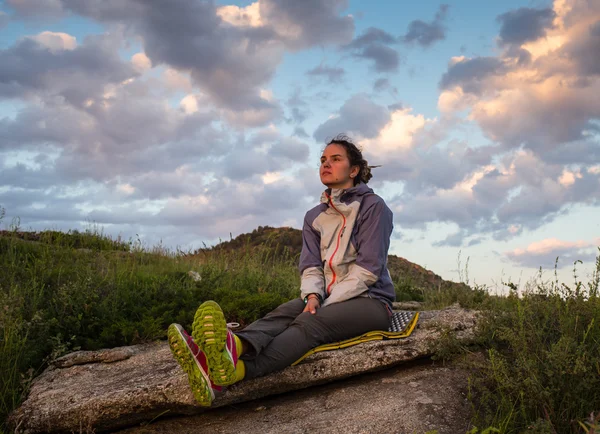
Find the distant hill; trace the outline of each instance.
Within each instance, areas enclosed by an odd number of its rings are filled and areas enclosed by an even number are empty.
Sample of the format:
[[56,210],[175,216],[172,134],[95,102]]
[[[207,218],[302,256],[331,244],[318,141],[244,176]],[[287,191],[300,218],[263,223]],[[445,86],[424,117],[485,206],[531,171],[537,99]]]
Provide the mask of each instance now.
[[[277,228],[266,226],[260,226],[249,233],[239,235],[231,240],[222,242],[211,248],[205,249],[199,249],[196,253],[213,251],[251,249],[272,249],[274,254],[288,254],[297,260],[302,248],[302,230],[286,227]],[[430,270],[396,255],[388,255],[388,269],[396,285],[400,284],[415,291],[446,289],[459,286],[466,288],[465,284],[445,280]]]

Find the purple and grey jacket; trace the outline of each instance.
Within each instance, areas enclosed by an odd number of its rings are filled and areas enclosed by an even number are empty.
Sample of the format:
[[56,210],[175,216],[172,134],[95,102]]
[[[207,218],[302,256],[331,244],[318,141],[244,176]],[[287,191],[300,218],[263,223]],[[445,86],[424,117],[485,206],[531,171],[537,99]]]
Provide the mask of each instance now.
[[391,308],[391,304],[395,299],[395,292],[387,266],[387,257],[393,225],[393,215],[382,198],[375,194],[366,184],[361,183],[349,189],[327,189],[322,195],[320,204],[306,213],[303,228],[303,246],[299,265],[301,276],[301,298],[313,293],[320,294],[324,300],[323,306],[347,300],[359,296],[366,296],[379,299]]

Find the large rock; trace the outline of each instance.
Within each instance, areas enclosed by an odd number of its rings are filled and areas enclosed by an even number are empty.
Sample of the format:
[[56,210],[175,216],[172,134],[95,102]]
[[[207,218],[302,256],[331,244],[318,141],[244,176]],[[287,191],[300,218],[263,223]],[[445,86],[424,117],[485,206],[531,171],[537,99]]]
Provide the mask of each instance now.
[[[207,409],[197,406],[189,389],[186,376],[172,357],[165,341],[156,343],[91,352],[76,352],[58,360],[33,382],[28,399],[9,417],[9,424],[18,432],[28,433],[49,432],[85,432],[113,430],[146,422],[162,414],[177,415],[191,415],[203,412]],[[476,319],[476,313],[455,307],[439,311],[422,311],[418,326],[410,337],[404,339],[369,342],[342,350],[316,353],[300,364],[262,378],[241,382],[230,387],[214,401],[213,408],[251,400],[288,391],[300,389],[368,372],[385,369],[399,364],[431,355],[433,346],[442,334],[452,331],[460,341],[472,338]]]
[[330,434],[367,433],[385,433],[414,434],[434,431],[438,434],[450,434],[465,433],[471,429],[472,407],[468,400],[468,371],[448,364],[442,366],[426,359],[384,370],[301,390],[263,398],[235,405],[217,408],[203,414],[185,417],[161,417],[137,427],[119,431],[119,434],[168,434],[172,433],[205,434],[231,433],[242,434],[303,434],[317,432],[325,432]]

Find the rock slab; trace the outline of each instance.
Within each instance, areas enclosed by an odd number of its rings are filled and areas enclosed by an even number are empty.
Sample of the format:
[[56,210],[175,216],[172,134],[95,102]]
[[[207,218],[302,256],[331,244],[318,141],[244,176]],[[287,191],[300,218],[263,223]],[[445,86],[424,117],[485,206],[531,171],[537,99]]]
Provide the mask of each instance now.
[[[137,425],[150,421],[161,415],[194,415],[208,410],[197,405],[189,389],[186,376],[172,357],[166,341],[94,352],[76,352],[59,359],[34,381],[27,399],[9,418],[9,425],[18,433],[65,432],[94,432],[109,431]],[[421,312],[419,324],[410,337],[404,339],[368,342],[342,350],[315,353],[300,364],[258,379],[241,382],[230,387],[213,402],[213,408],[252,400],[275,394],[301,389],[361,374],[384,369],[431,355],[433,346],[440,336],[450,331],[460,340],[472,339],[478,313],[454,307],[444,310]]]
[[438,434],[450,434],[465,433],[469,431],[472,412],[468,399],[468,371],[451,366],[440,366],[426,359],[381,371],[357,376],[353,378],[275,396],[271,396],[233,406],[221,407],[200,415],[170,418],[165,415],[149,424],[120,431],[119,434],[155,434],[186,433],[191,434],[222,433],[251,434],[298,434],[321,432],[332,434],[365,433],[389,433],[412,434],[434,431]]

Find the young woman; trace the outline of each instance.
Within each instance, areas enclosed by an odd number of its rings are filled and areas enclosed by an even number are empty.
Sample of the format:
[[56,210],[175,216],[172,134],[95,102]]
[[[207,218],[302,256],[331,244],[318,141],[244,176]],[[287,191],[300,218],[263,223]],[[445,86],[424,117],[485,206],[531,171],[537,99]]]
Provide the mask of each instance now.
[[383,200],[366,185],[372,176],[360,150],[346,136],[340,135],[328,143],[321,156],[320,180],[328,187],[322,195],[320,204],[306,213],[303,226],[303,246],[300,258],[301,288],[300,298],[289,301],[235,334],[229,331],[223,313],[217,303],[210,301],[203,303],[196,312],[191,337],[179,324],[172,324],[168,329],[169,343],[173,354],[187,374],[196,399],[202,405],[209,406],[214,398],[214,391],[243,379],[255,378],[287,367],[311,349],[321,345],[351,338],[370,331],[388,329],[392,302],[395,298],[395,292],[387,267],[387,256],[393,225],[392,213]]

